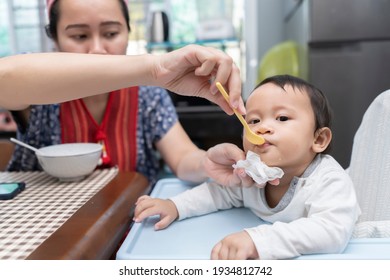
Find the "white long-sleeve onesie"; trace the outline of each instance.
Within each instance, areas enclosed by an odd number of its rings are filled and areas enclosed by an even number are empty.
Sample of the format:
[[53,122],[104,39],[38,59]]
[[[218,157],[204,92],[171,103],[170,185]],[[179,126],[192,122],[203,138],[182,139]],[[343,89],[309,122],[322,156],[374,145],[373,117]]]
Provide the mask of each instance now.
[[204,183],[190,190],[171,198],[178,210],[180,219],[196,216],[234,207],[246,207],[252,210],[257,216],[272,224],[262,224],[256,227],[245,229],[252,239],[261,259],[284,259],[296,257],[304,254],[323,253],[340,253],[347,245],[360,212],[352,181],[348,175],[338,163],[330,155],[318,155],[302,176],[293,180],[288,190],[278,205],[274,208],[269,208],[265,199],[264,190],[256,187],[244,188],[220,186],[214,182]]

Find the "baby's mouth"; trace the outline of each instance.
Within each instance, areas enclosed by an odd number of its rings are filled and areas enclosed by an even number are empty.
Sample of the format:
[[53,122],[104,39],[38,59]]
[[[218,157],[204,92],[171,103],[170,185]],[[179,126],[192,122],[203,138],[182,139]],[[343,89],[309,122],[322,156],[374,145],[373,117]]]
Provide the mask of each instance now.
[[256,145],[256,148],[261,151],[264,150],[273,145],[272,143],[266,140],[262,145]]
[[263,147],[272,145],[273,144],[268,141],[266,139],[265,142],[261,145],[258,146]]

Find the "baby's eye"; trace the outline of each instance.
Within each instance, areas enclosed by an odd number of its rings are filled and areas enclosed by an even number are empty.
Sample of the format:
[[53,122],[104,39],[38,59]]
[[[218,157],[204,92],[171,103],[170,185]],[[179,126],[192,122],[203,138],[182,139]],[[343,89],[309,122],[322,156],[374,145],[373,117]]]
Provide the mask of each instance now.
[[277,117],[277,121],[278,120],[282,122],[289,120],[290,119],[286,116],[281,116]]
[[248,121],[248,124],[255,124],[260,122],[260,119],[252,119]]

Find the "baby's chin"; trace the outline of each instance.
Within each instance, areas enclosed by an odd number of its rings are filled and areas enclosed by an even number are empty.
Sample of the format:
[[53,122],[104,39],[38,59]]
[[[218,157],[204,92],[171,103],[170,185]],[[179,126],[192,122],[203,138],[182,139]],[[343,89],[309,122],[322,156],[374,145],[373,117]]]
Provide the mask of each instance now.
[[259,155],[263,163],[264,162],[267,166],[272,167],[281,167],[282,163],[282,159],[280,158],[275,158],[271,156],[265,154],[261,154]]
[[[261,161],[265,163],[267,166],[272,167],[279,167],[282,162],[282,160],[280,157],[276,157],[271,154],[268,152],[260,152],[259,150],[253,149],[255,150],[249,150],[254,153],[255,153],[260,157]],[[249,149],[248,149],[244,151],[246,155]]]

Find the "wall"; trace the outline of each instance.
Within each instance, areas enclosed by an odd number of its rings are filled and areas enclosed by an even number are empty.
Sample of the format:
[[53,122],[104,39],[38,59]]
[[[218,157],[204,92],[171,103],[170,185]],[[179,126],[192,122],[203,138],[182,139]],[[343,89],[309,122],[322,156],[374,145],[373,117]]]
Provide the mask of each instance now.
[[245,0],[244,38],[246,50],[246,81],[244,85],[243,94],[244,99],[246,99],[256,84],[257,79],[259,62],[267,50],[275,44],[284,40],[283,9],[284,11],[284,0]]

